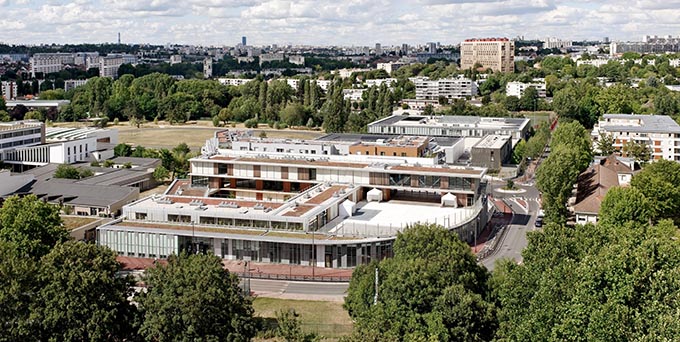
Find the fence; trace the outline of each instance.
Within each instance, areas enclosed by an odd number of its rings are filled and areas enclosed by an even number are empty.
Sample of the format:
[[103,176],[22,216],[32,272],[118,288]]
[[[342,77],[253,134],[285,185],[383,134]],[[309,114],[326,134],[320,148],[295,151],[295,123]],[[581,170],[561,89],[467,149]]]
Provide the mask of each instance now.
[[333,276],[303,275],[281,274],[264,273],[254,272],[231,272],[237,275],[242,279],[258,279],[275,280],[298,281],[330,282],[335,282],[339,283],[344,282],[348,282],[351,280],[351,276]]

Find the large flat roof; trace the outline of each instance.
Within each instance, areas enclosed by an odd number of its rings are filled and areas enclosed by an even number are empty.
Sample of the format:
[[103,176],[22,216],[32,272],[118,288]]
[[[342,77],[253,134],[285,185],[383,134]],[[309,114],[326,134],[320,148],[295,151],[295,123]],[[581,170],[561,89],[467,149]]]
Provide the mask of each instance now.
[[411,115],[393,115],[388,117],[378,120],[369,124],[371,126],[388,126],[388,125],[404,127],[411,126],[448,127],[465,127],[494,128],[521,129],[528,125],[530,120],[526,118],[494,117],[462,116],[433,116]]
[[[606,114],[603,116],[605,124],[600,123],[600,127],[606,130],[645,133],[680,133],[680,125],[669,116],[663,115],[651,115],[629,114]],[[610,120],[623,121],[628,121],[627,123],[621,122],[613,123],[609,123]]]

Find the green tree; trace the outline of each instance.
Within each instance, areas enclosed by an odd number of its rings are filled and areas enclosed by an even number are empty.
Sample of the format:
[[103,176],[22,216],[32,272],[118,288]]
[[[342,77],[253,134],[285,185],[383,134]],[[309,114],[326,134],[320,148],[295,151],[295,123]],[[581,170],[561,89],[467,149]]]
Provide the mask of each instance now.
[[565,118],[573,119],[579,122],[586,128],[592,128],[597,121],[600,113],[596,99],[600,91],[599,87],[593,85],[585,80],[569,81],[562,89],[555,91],[552,105],[554,110],[560,118]]
[[652,157],[652,152],[650,147],[645,143],[641,142],[637,142],[632,139],[625,143],[622,150],[625,155],[643,163],[646,163],[650,161]]
[[178,92],[163,98],[158,105],[159,113],[167,119],[171,123],[183,123],[191,119],[199,119],[203,113],[201,103],[192,95],[186,93]]
[[54,178],[71,179],[80,179],[80,173],[78,169],[77,168],[67,164],[60,164],[57,168],[54,174]]
[[161,165],[154,170],[153,175],[152,175],[155,181],[160,182],[161,182],[165,180],[169,177],[170,173],[169,172],[166,168]]
[[120,143],[114,147],[114,156],[117,157],[127,157],[131,156],[132,152],[132,147],[129,145],[124,143]]
[[616,150],[613,145],[614,144],[614,140],[613,136],[604,132],[600,132],[598,141],[597,142],[597,147],[599,151],[599,156],[608,156],[614,153]]
[[343,98],[342,89],[340,85],[336,84],[329,90],[330,94],[329,99],[324,104],[321,110],[323,117],[323,126],[326,132],[330,133],[337,132],[343,132],[347,120],[348,114],[344,105]]
[[518,164],[522,163],[525,157],[527,149],[525,140],[521,139],[515,146],[515,147],[513,151],[512,158],[511,162],[514,164]]
[[316,340],[317,338],[316,334],[303,332],[300,326],[300,323],[297,312],[293,309],[283,310],[277,312],[276,315],[277,322],[276,335],[288,342],[311,342]]
[[50,340],[109,341],[122,340],[134,336],[131,324],[135,322],[136,307],[126,299],[131,295],[132,278],[122,277],[118,274],[122,267],[116,260],[116,253],[105,247],[73,241],[56,245],[54,249],[41,260],[40,285],[36,290],[35,297],[32,303],[30,317],[31,321],[39,323],[40,340]]
[[640,190],[652,205],[653,219],[659,219],[670,218],[677,221],[680,220],[680,166],[677,162],[665,160],[659,160],[645,166],[642,171],[635,175],[631,181],[631,186]]
[[212,255],[184,255],[170,256],[167,265],[159,264],[148,270],[144,280],[149,290],[138,297],[139,308],[143,316],[143,322],[139,332],[146,340],[174,341],[197,340],[209,340],[248,341],[255,335],[255,324],[252,316],[253,312],[250,300],[244,297],[239,289],[237,277],[224,269],[220,259]]
[[307,122],[308,116],[304,106],[298,103],[288,103],[281,111],[280,115],[280,119],[285,123],[290,126],[301,126]]
[[5,201],[0,209],[0,240],[14,243],[20,254],[38,258],[45,254],[57,243],[68,239],[68,233],[64,228],[59,213],[59,208],[55,205],[43,202],[34,195],[24,197],[12,196]]
[[578,152],[579,157],[575,160],[578,170],[581,171],[585,170],[592,160],[592,144],[589,132],[578,122],[573,121],[569,122],[560,122],[555,130],[552,134],[550,143],[551,149],[557,148],[559,146],[565,146],[573,150]]
[[613,187],[608,190],[606,195],[602,202],[598,218],[600,223],[621,224],[631,221],[642,224],[648,223],[652,216],[652,205],[650,202],[640,190],[634,187]]
[[[486,295],[486,281],[488,277],[486,270],[478,265],[467,244],[463,243],[456,235],[440,226],[417,224],[397,236],[394,246],[394,257],[358,267],[354,271],[344,306],[356,323],[356,339],[388,341],[395,340],[454,340],[464,336],[467,341],[482,341],[491,339],[496,325],[495,308],[481,298]],[[376,267],[379,279],[377,304],[373,304],[376,295],[374,288]],[[454,301],[460,303],[452,308],[446,308]],[[473,305],[464,309],[467,304]]]
[[0,285],[0,320],[3,324],[0,330],[0,341],[7,341],[35,340],[34,330],[31,326],[29,318],[30,311],[30,304],[33,298],[34,289],[38,283],[37,277],[39,269],[38,264],[30,255],[24,254],[16,244],[0,239]]
[[535,87],[526,88],[519,101],[519,105],[522,110],[529,111],[534,111],[537,109],[538,105],[539,94]]
[[677,238],[677,228],[666,221],[655,225],[627,223],[589,225],[570,227],[553,224],[546,225],[542,231],[529,233],[529,245],[523,252],[523,263],[519,265],[509,262],[497,266],[491,283],[500,309],[499,315],[501,322],[496,338],[502,341],[622,341],[673,340],[680,332],[680,322],[672,319],[680,306],[676,296],[680,290],[676,269],[680,266],[680,245]]
[[30,111],[25,114],[24,119],[27,120],[34,119],[32,120],[44,121],[45,119],[44,114],[39,111]]
[[551,148],[551,154],[541,164],[537,171],[536,178],[536,183],[537,187],[542,194],[543,206],[545,210],[547,218],[552,222],[565,222],[568,214],[566,204],[572,193],[573,187],[581,171],[575,162],[581,158],[581,154],[576,150],[565,145],[558,145],[558,148]]

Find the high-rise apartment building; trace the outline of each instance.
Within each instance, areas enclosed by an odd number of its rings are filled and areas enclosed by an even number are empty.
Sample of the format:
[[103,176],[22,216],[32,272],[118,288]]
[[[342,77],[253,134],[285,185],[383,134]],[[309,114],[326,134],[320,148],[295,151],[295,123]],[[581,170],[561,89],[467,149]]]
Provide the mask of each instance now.
[[510,73],[514,72],[514,43],[506,38],[485,38],[481,39],[468,39],[461,43],[461,69],[471,69],[477,64],[481,65],[482,67],[506,73]]
[[246,46],[247,44],[247,40],[246,36],[242,36],[241,41],[241,45]]
[[203,64],[203,68],[204,78],[211,78],[213,74],[213,61],[211,57],[207,57],[204,61]]

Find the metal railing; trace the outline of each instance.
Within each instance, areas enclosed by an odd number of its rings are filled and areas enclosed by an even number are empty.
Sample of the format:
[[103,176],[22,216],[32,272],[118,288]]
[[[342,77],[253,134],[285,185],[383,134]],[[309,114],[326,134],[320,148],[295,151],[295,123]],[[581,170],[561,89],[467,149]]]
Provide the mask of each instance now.
[[327,282],[331,283],[335,282],[340,283],[345,283],[351,281],[351,276],[334,276],[312,275],[279,274],[268,273],[250,272],[230,272],[237,275],[241,280],[250,279],[281,280],[292,281],[302,281],[323,282]]

